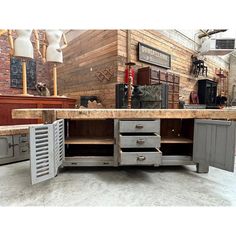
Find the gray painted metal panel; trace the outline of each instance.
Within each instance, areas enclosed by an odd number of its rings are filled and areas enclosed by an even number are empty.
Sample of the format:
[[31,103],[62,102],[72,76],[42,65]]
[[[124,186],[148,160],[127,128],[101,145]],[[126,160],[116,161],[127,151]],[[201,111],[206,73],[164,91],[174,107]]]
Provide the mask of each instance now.
[[121,120],[119,125],[119,129],[120,133],[146,133],[150,132],[151,133],[155,133],[160,134],[160,120],[156,120],[144,121],[143,120],[137,121],[136,120],[130,121],[125,121]]
[[2,159],[14,157],[13,138],[13,136],[0,136],[0,160]]
[[123,152],[120,148],[120,165],[160,165],[161,163],[161,159],[162,153],[158,148],[156,152]]
[[150,135],[146,135],[144,136],[140,135],[128,136],[120,134],[120,140],[119,144],[121,148],[158,148],[160,147],[160,135],[156,134],[152,136]]
[[83,166],[87,167],[92,166],[114,166],[114,157],[112,156],[75,156],[73,157],[66,157],[64,161],[63,162],[63,166]]
[[21,160],[25,160],[30,158],[29,142],[29,138],[28,135],[15,135],[13,139],[14,147],[14,155],[16,159],[16,161]]
[[192,156],[173,155],[164,155],[163,157],[162,155],[162,160],[161,165],[165,166],[168,165],[166,166],[170,165],[168,166],[177,165],[194,165],[194,163],[192,159]]
[[197,163],[201,163],[225,170],[233,172],[234,170],[234,162],[235,156],[234,158],[235,146],[235,122],[230,121],[206,120],[202,120],[195,119],[194,135],[193,156],[193,160]]
[[118,166],[119,159],[118,161],[119,155],[119,151],[117,150],[119,150],[118,146],[119,134],[119,128],[118,130],[119,125],[119,121],[118,119],[114,119],[114,135],[115,143],[113,147],[114,164],[114,166]]
[[54,157],[54,148],[53,141],[54,139],[53,124],[47,124],[49,125],[35,126],[31,126],[30,129],[30,151],[31,173],[31,178],[32,184],[35,184],[52,178],[55,176]]

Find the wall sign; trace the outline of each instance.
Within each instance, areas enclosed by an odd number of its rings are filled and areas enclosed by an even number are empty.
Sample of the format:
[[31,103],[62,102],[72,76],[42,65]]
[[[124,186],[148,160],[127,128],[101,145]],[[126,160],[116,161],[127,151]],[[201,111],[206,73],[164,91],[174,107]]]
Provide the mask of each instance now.
[[166,68],[170,68],[171,66],[171,55],[161,51],[148,45],[146,45],[142,43],[138,43],[138,60],[144,62],[162,67]]
[[[10,80],[11,78],[10,86],[14,88],[22,88],[22,64],[20,60],[14,57],[11,57],[10,64]],[[35,89],[36,79],[36,63],[34,59],[31,59],[27,61],[26,69],[27,71],[27,88],[30,89]]]

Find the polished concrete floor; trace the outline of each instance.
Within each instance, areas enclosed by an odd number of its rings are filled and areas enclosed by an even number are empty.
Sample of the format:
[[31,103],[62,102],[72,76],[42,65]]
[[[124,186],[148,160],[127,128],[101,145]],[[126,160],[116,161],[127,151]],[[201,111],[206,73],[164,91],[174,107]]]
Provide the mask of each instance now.
[[31,186],[30,178],[29,161],[0,166],[0,206],[236,206],[236,173],[232,173],[213,168],[210,168],[209,174],[197,174],[195,166],[161,167],[156,168],[152,167],[106,168],[86,168],[82,167],[72,168],[64,168],[57,177],[51,180]]

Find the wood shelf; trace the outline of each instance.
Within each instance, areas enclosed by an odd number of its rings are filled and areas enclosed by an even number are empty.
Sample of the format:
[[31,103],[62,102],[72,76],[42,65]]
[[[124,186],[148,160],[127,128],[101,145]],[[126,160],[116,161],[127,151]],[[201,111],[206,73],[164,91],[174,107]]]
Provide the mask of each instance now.
[[166,144],[173,144],[177,143],[188,144],[192,144],[193,142],[193,140],[187,138],[181,137],[165,137],[161,138],[161,143]]
[[88,137],[70,137],[65,140],[65,144],[98,144],[103,145],[112,144],[116,143],[113,141],[115,140],[111,138],[101,137],[92,138]]

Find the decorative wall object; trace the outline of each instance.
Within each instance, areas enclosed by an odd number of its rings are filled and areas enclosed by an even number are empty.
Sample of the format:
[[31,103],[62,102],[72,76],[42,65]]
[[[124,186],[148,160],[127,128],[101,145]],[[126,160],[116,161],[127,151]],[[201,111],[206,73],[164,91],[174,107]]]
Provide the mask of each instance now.
[[[22,70],[21,61],[18,59],[14,57],[11,57],[10,64],[10,78],[11,78],[10,82],[10,86],[13,88],[22,88]],[[27,75],[27,88],[30,89],[35,89],[36,81],[36,63],[34,59],[31,59],[27,61],[26,69]]]
[[112,66],[108,66],[110,67],[107,67],[104,69],[100,71],[98,71],[95,73],[95,77],[101,82],[106,81],[110,81],[113,77],[114,79],[114,67]]
[[215,70],[215,74],[221,78],[227,78],[228,76],[228,72],[224,70],[221,68],[216,68]]
[[191,57],[192,61],[191,69],[190,73],[194,75],[196,77],[198,77],[200,75],[204,76],[204,74],[207,78],[207,74],[208,70],[207,66],[205,66],[204,60],[199,59],[195,56],[192,55]]

